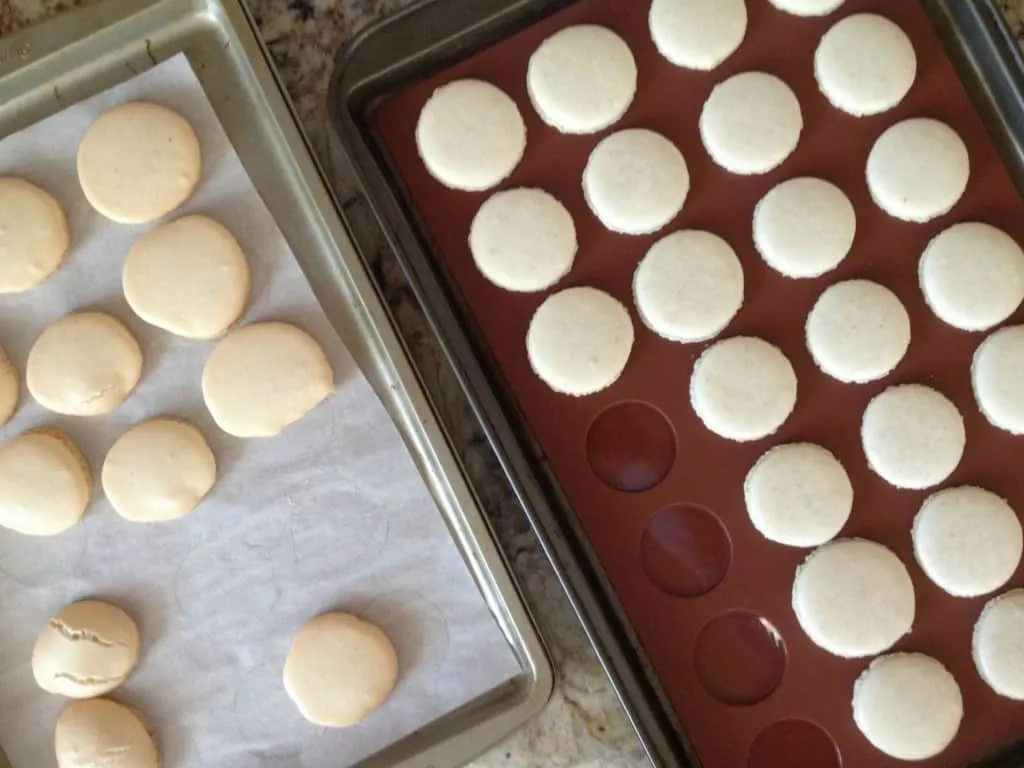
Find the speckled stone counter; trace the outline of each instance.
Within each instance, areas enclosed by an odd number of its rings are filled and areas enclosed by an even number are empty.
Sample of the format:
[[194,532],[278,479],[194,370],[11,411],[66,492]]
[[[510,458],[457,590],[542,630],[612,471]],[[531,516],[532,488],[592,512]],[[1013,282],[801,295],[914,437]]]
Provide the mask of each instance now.
[[[478,486],[506,553],[525,590],[550,647],[559,677],[556,692],[544,715],[472,763],[478,768],[543,767],[547,768],[647,766],[646,759],[558,583],[506,487],[481,436],[474,429],[470,416],[428,335],[419,310],[394,263],[382,248],[375,256],[374,267],[386,288],[386,296],[425,375],[427,385],[452,428],[453,438]],[[316,150],[327,161],[330,149],[324,124],[324,98],[336,51],[368,24],[407,4],[410,0],[247,0]],[[80,3],[73,0],[0,0],[0,36]],[[355,226],[375,229],[350,182],[341,179],[339,192]],[[1019,38],[1024,36],[1024,0],[1000,0]]]

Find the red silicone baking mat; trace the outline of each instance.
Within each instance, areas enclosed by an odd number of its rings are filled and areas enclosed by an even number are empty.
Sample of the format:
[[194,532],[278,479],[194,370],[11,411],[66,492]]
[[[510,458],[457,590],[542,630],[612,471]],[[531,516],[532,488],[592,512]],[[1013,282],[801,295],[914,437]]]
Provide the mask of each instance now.
[[[380,107],[378,125],[386,148],[425,229],[592,545],[701,761],[707,766],[836,765],[834,744],[845,766],[895,766],[858,733],[851,715],[852,686],[869,660],[841,660],[812,645],[797,624],[790,603],[793,574],[808,551],[772,544],[754,530],[743,506],[743,479],[754,462],[772,445],[800,441],[820,443],[841,459],[855,487],[854,512],[841,535],[866,537],[893,548],[911,571],[918,603],[914,630],[893,648],[933,654],[956,676],[964,695],[965,717],[954,743],[925,766],[960,766],[1014,741],[1024,732],[1024,705],[999,698],[979,679],[970,656],[970,634],[985,599],[952,599],[929,581],[913,560],[909,524],[928,492],[896,491],[867,468],[859,440],[859,419],[869,399],[889,385],[921,381],[950,397],[964,415],[968,449],[946,486],[970,484],[986,487],[1024,510],[1024,475],[1017,470],[1024,442],[990,426],[977,409],[970,386],[969,361],[983,337],[942,325],[925,305],[916,281],[918,259],[929,239],[955,221],[978,220],[997,225],[1024,242],[1024,207],[920,2],[850,0],[831,17],[806,19],[785,15],[763,0],[748,1],[749,21],[745,44],[719,68],[708,74],[675,68],[656,52],[648,32],[646,2],[583,0],[528,29],[398,94]],[[794,364],[800,386],[796,409],[776,435],[751,444],[728,443],[707,431],[690,408],[688,392],[692,364],[707,344],[682,345],[658,338],[638,320],[630,293],[633,270],[652,242],[679,228],[707,229],[727,239],[744,263],[746,294],[742,310],[719,338],[755,334],[779,346]],[[437,86],[465,76],[492,81],[516,99],[529,131],[525,158],[502,188],[541,186],[563,202],[576,220],[580,249],[572,272],[550,291],[512,295],[486,282],[473,263],[466,240],[472,218],[489,193],[473,194],[448,190],[428,175],[416,151],[414,131],[419,111]],[[564,136],[540,122],[527,97],[525,80],[528,57],[552,31],[581,22],[602,24],[618,32],[633,49],[639,72],[638,97],[619,124],[596,136]],[[630,307],[637,336],[630,361],[620,380],[603,393],[578,399],[552,393],[530,370],[524,340],[532,314],[548,294],[577,284],[600,287]],[[645,237],[618,236],[603,228],[585,204],[579,183],[588,155],[602,136],[630,126],[650,128],[670,138],[684,152],[691,174],[691,191],[682,212],[664,231]],[[888,378],[866,385],[844,385],[817,371],[805,347],[802,328],[811,306],[828,284],[855,277],[872,279],[896,291],[911,315],[912,341],[906,357]],[[899,120],[918,116],[936,117],[952,126],[969,146],[972,170],[968,192],[950,214],[924,225],[895,221],[872,204],[863,173],[870,146],[883,130]],[[798,149],[778,170],[762,176],[741,178],[718,169],[703,150],[698,131],[699,110],[715,83],[747,69],[776,73],[794,88],[801,102],[805,125]],[[851,254],[835,271],[815,280],[789,280],[768,269],[752,247],[751,220],[754,204],[779,181],[803,175],[819,176],[842,187],[857,209],[857,235]],[[857,119],[831,108],[814,83],[812,60],[819,37],[843,15],[866,11],[884,14],[909,33],[918,54],[918,80],[901,106],[881,116]],[[661,475],[665,479],[640,493],[616,490],[600,480],[595,472],[617,474],[629,481]],[[786,758],[788,745],[799,744],[798,757]],[[1024,584],[1019,570],[1007,588]],[[763,622],[782,636],[780,647]]]

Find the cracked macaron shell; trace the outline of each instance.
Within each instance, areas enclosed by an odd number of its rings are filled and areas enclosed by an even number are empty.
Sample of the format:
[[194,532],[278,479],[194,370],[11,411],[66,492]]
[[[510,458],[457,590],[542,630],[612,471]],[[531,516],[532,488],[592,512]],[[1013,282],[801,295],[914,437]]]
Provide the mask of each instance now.
[[133,619],[123,610],[110,604],[93,600],[85,600],[67,606],[50,619],[37,638],[32,657],[32,670],[37,684],[47,692],[78,699],[100,696],[113,691],[127,679],[138,663],[141,643],[139,631]]

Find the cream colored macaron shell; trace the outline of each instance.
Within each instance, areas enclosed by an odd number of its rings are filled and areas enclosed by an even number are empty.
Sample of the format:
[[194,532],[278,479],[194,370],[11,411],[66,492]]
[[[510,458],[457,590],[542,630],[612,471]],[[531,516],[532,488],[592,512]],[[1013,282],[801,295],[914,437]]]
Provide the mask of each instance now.
[[797,379],[791,363],[778,348],[760,338],[740,336],[717,342],[708,348],[695,363],[690,385],[691,403],[696,414],[710,431],[731,440],[742,441],[758,440],[773,434],[787,419],[795,406],[797,395]]
[[713,233],[697,230],[685,230],[670,234],[653,245],[638,265],[633,278],[633,291],[639,315],[647,326],[664,338],[685,343],[708,339],[722,331],[740,309],[744,294],[744,279],[742,266],[732,247],[724,240]]
[[637,67],[629,47],[618,35],[605,27],[589,24],[582,24],[565,28],[548,37],[530,57],[527,74],[527,88],[532,103],[542,120],[562,132],[572,134],[588,134],[603,130],[616,122],[625,114],[635,95],[637,83]]
[[590,287],[576,287],[567,289],[548,297],[537,310],[530,323],[526,340],[528,358],[535,373],[554,391],[573,396],[589,395],[607,388],[619,378],[629,358],[634,338],[633,326],[628,311],[619,301],[606,293]]
[[754,244],[762,257],[769,266],[787,277],[802,278],[818,277],[838,266],[850,252],[856,231],[856,215],[852,204],[844,192],[833,184],[817,178],[799,177],[782,182],[774,187],[759,201],[754,210],[753,227]]
[[217,469],[215,457],[203,435],[194,425],[180,419],[158,418],[136,425],[123,434],[108,451],[102,468],[101,479],[105,494],[117,513],[126,519],[136,522],[161,522],[180,518],[192,512],[209,492],[216,481]]
[[814,60],[815,75],[821,91],[835,107],[855,116],[875,115],[886,111],[901,103],[915,81],[917,64],[915,51],[910,40],[900,27],[883,16],[865,13],[846,17],[829,29],[819,43]]
[[905,761],[924,760],[940,754],[956,736],[964,713],[962,696],[958,683],[949,671],[936,659],[919,653],[895,653],[875,659],[855,683],[853,694],[853,715],[858,728],[871,744],[884,754]]
[[852,485],[842,464],[829,450],[811,443],[792,443],[773,447],[759,459],[747,475],[744,486],[746,509],[755,528],[769,540],[794,547],[808,547],[821,545],[836,536],[847,522],[852,509],[854,494]]
[[70,232],[65,212],[58,202],[46,191],[22,179],[10,177],[0,177],[0,294],[24,292],[38,286],[58,269],[62,263],[70,245]]
[[8,422],[16,410],[20,399],[20,384],[17,371],[4,349],[0,346],[0,427]]
[[747,24],[746,0],[653,0],[649,14],[649,27],[655,45],[662,56],[675,65],[694,70],[712,70],[727,59],[740,45],[745,35]]
[[334,374],[321,346],[304,331],[292,325],[279,322],[263,322],[242,327],[231,332],[220,341],[207,360],[202,377],[203,397],[218,426],[235,437],[265,437],[275,435],[304,416],[330,395],[334,388]]
[[0,526],[25,535],[46,536],[59,534],[74,526],[83,516],[91,498],[92,482],[88,466],[80,451],[68,436],[56,430],[48,429],[27,432],[0,445]]
[[915,614],[915,598],[913,585],[906,567],[894,553],[880,544],[862,539],[836,539],[811,553],[797,571],[792,596],[794,611],[803,630],[815,644],[835,655],[846,658],[871,656],[887,650],[911,629]]
[[146,223],[172,212],[188,199],[201,179],[201,153],[198,138],[188,121],[176,112],[159,105],[147,102],[131,102],[116,107],[105,113],[88,129],[78,149],[77,166],[80,184],[87,199],[97,211],[116,222],[128,224]]
[[283,677],[286,692],[306,719],[322,727],[345,727],[356,725],[384,703],[393,689],[398,676],[398,660],[392,643],[380,628],[353,615],[339,612],[329,612],[316,617],[303,626],[295,636],[285,662]]
[[927,222],[950,211],[961,198],[967,186],[970,173],[969,157],[966,146],[958,134],[946,124],[930,118],[914,118],[892,125],[877,139],[868,156],[866,172],[869,190],[873,199],[886,213],[900,220],[919,223]]
[[861,433],[862,443],[869,465],[878,475],[897,488],[924,489],[941,483],[956,469],[964,452],[966,437],[963,418],[955,405],[939,392],[921,384],[909,384],[890,387],[874,397],[868,404],[862,420]]
[[949,594],[960,597],[973,597],[989,593],[1003,586],[1018,568],[1024,548],[1024,534],[1014,511],[1005,500],[987,490],[970,485],[940,490],[927,498],[915,518],[912,530],[916,558],[929,578]]
[[972,655],[980,676],[997,694],[1018,701],[1024,701],[1024,589],[1014,589],[989,601],[982,611],[974,629],[972,645]]
[[631,235],[650,234],[664,227],[680,212],[689,191],[690,181],[688,168],[683,156],[676,146],[660,134],[644,129],[628,129],[613,134],[603,139],[591,153],[584,171],[582,184],[586,201],[599,220],[611,231]]
[[780,10],[798,16],[822,16],[833,12],[842,6],[845,0],[770,0],[771,4]]
[[131,708],[106,699],[91,699],[74,702],[63,711],[57,720],[55,738],[55,749],[58,768],[161,768],[161,759],[156,746],[143,721]]
[[469,247],[477,267],[486,278],[499,287],[516,292],[540,291],[555,284],[569,272],[576,256],[578,244],[575,226],[571,215],[559,201],[544,190],[532,188],[518,188],[497,192],[484,202],[473,219],[469,236]]
[[104,414],[115,410],[133,390],[141,377],[143,360],[141,349],[131,332],[115,317],[101,312],[84,312],[65,317],[51,324],[37,339],[29,354],[26,371],[26,385],[32,396],[47,409],[65,415],[88,416]]
[[1024,390],[1021,385],[1024,380],[1024,326],[1004,327],[990,335],[976,350],[971,369],[973,390],[980,410],[990,423],[999,428],[1016,435],[1024,434]]
[[127,679],[139,661],[141,638],[135,622],[125,611],[108,603],[94,600],[86,600],[69,605],[55,615],[37,637],[32,656],[32,671],[38,685],[47,692],[79,699],[101,696],[115,689]]
[[522,159],[526,146],[526,127],[516,104],[504,91],[489,83],[474,79],[465,79],[452,82],[438,88],[423,107],[417,123],[415,137],[419,153],[430,174],[445,186],[463,191],[482,191],[493,187],[509,176]]
[[737,74],[716,85],[703,106],[699,122],[700,134],[705,148],[715,163],[729,172],[744,175],[763,174],[779,166],[796,149],[803,126],[800,104],[791,88],[775,75],[754,71]]
[[225,227],[208,217],[196,215],[184,217],[155,228],[138,239],[129,252],[123,267],[122,280],[125,297],[132,309],[146,322],[175,334],[189,338],[206,339],[219,337],[242,316],[248,301],[250,290],[250,270],[245,256],[237,241]]

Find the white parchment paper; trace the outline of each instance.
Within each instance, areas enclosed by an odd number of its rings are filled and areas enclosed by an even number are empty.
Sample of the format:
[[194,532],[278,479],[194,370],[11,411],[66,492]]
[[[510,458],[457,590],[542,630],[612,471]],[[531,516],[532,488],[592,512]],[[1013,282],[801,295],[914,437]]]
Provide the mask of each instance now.
[[[145,367],[141,384],[114,414],[86,419],[51,415],[25,395],[16,416],[0,433],[4,440],[36,426],[55,426],[66,430],[85,452],[97,480],[93,502],[83,523],[59,537],[36,539],[0,530],[0,741],[16,768],[52,768],[53,723],[65,702],[36,688],[29,664],[34,638],[52,614],[74,600],[97,596],[122,605],[138,620],[144,641],[143,659],[134,675],[113,697],[141,708],[151,720],[169,768],[298,768],[337,768],[357,761],[518,674],[518,664],[478,591],[394,425],[324,316],[286,243],[240,163],[184,55],[77,105],[0,142],[0,175],[22,176],[52,192],[68,211],[73,243],[66,265],[41,287],[20,296],[0,296],[0,341],[22,374],[31,343],[52,320],[86,308],[103,308],[125,321],[144,347]],[[296,322],[323,343],[336,372],[337,392],[311,414],[275,438],[243,442],[218,430],[202,403],[199,375],[213,343],[179,339],[140,322],[125,304],[119,283],[123,257],[146,227],[120,227],[94,212],[83,197],[75,175],[75,153],[82,134],[105,109],[134,98],[155,101],[181,112],[195,126],[204,152],[204,177],[194,197],[172,217],[192,212],[213,216],[233,231],[250,259],[253,275],[252,303],[244,322],[274,319]],[[283,691],[280,672],[293,633],[308,618],[331,608],[353,611],[382,626],[397,646],[401,669],[399,685],[385,706],[356,728],[330,731],[305,724]],[[158,414],[189,418],[203,430],[219,459],[219,484],[197,512],[180,522],[149,526],[123,522],[104,499],[97,479],[104,455],[116,438],[131,425]]]

